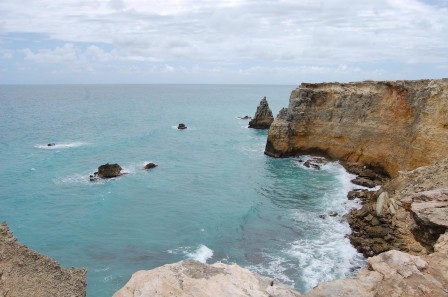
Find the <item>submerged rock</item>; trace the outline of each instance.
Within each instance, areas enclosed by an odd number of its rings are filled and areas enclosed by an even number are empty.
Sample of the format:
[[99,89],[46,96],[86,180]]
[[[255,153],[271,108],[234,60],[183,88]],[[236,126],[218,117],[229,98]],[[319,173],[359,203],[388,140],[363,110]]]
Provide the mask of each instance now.
[[157,164],[153,163],[149,162],[151,163],[147,163],[144,167],[145,171],[146,170],[152,169],[158,166]]
[[50,146],[55,146],[55,143],[48,143],[47,146],[52,147]]
[[181,123],[178,125],[178,129],[183,130],[183,129],[187,129],[187,126],[185,124]]
[[252,118],[247,115],[246,115],[244,116],[239,117],[239,119],[245,120],[250,119]]
[[31,296],[36,297],[46,297],[50,296],[67,297],[86,297],[86,269],[78,269],[74,268],[66,269],[61,267],[56,261],[33,250],[18,242],[6,224],[2,223],[0,226],[0,296],[17,297]]
[[116,177],[121,175],[121,172],[122,168],[120,165],[116,164],[111,164],[107,163],[98,167],[98,176],[101,178],[111,178]]
[[269,129],[269,128],[274,120],[274,118],[272,112],[269,107],[266,97],[263,97],[258,107],[254,117],[249,123],[249,128],[260,129]]

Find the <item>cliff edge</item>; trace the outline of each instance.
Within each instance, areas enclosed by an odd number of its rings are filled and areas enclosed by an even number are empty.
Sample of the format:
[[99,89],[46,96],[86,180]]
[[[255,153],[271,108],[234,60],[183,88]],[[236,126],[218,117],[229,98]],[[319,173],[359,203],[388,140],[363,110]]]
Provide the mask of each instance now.
[[42,255],[18,242],[6,224],[2,223],[0,226],[0,296],[11,297],[22,297],[26,296],[41,297],[55,296],[60,297],[86,297],[86,269],[77,269],[73,268],[67,269],[62,268],[56,261],[46,256]]
[[355,162],[386,175],[395,176],[399,170],[410,170],[430,164],[448,154],[448,79],[436,80],[399,81],[340,83],[324,83],[314,84],[304,83],[298,88],[292,91],[288,108],[283,108],[270,127],[265,152],[268,156],[279,157],[300,154],[314,154],[349,162]]

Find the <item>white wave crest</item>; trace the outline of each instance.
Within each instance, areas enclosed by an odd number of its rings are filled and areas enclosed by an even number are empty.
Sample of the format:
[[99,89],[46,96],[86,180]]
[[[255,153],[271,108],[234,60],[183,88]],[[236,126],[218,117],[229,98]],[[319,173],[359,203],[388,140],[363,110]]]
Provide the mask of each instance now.
[[88,145],[88,143],[82,142],[67,142],[63,143],[51,143],[50,147],[48,144],[38,144],[34,146],[35,148],[52,150],[59,149],[63,149],[74,148],[82,146]]
[[213,250],[212,250],[206,246],[201,244],[194,252],[190,253],[187,254],[187,257],[198,261],[202,263],[204,263],[213,256]]

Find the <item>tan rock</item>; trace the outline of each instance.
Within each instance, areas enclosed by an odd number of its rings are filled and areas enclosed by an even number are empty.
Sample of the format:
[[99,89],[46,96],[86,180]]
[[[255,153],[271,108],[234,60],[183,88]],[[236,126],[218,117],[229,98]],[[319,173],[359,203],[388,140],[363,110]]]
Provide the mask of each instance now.
[[274,280],[266,277],[260,276],[236,265],[228,265],[221,263],[216,263],[212,265],[203,264],[193,260],[186,260],[173,264],[168,264],[152,270],[136,272],[125,286],[113,295],[113,297],[163,297],[168,296],[185,297],[189,296],[200,297],[240,296],[263,297],[295,297],[301,294]]
[[383,209],[387,204],[389,200],[389,196],[387,192],[382,192],[378,198],[376,205],[376,213],[379,217],[383,215]]
[[443,253],[448,255],[448,231],[446,232],[440,236],[434,247],[435,252]]
[[265,153],[275,157],[299,154],[311,154],[322,155],[343,161],[356,162],[379,171],[383,171],[391,176],[396,176],[399,170],[410,170],[430,164],[441,157],[448,155],[447,119],[448,109],[448,78],[437,80],[402,81],[339,83],[325,83],[315,84],[303,83],[291,93],[288,108],[279,113],[269,131]]
[[6,224],[7,223],[0,224],[0,296],[11,297],[47,297],[51,296],[64,297],[82,297],[86,296],[86,269],[77,269],[73,268],[67,269],[62,268],[56,261],[33,250],[18,242]]
[[309,292],[304,296],[311,297],[331,297],[336,296],[353,297],[400,296],[404,297],[431,296],[448,296],[447,284],[448,280],[448,256],[440,253],[435,253],[431,255],[422,257],[414,256],[398,251],[389,251],[368,259],[370,270],[366,269],[360,271],[356,277],[352,279],[343,279],[321,284]]

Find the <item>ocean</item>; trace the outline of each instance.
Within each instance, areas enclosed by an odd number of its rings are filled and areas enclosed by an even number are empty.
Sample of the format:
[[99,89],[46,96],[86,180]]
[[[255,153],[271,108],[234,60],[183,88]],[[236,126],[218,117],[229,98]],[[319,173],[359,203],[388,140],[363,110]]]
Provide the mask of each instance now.
[[[32,85],[26,86],[0,86],[0,221],[6,221],[20,242],[56,260],[65,267],[88,267],[87,296],[92,297],[110,296],[128,281],[132,273],[191,258],[210,263],[218,262],[236,263],[255,272],[275,278],[304,293],[321,282],[354,275],[357,269],[365,264],[364,259],[350,244],[346,236],[351,231],[344,217],[350,208],[359,206],[356,201],[348,201],[345,194],[355,186],[350,183],[351,176],[337,163],[328,163],[319,170],[305,168],[301,162],[308,157],[276,159],[263,155],[268,131],[247,129],[248,121],[237,118],[246,115],[253,116],[262,97],[266,96],[274,114],[288,105],[289,94],[296,86],[232,85]],[[104,163],[119,163],[127,174],[114,179],[91,182],[88,176]],[[146,171],[141,168],[148,162],[155,162],[159,167]],[[189,129],[177,130],[178,123],[185,123]],[[331,210],[338,213],[336,217],[327,216]]]

